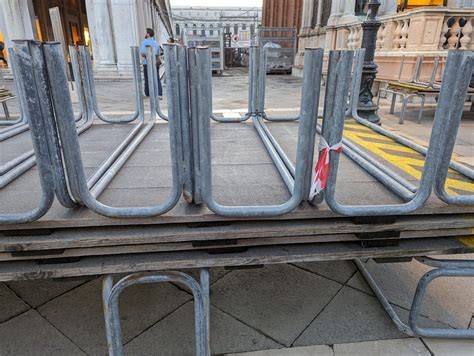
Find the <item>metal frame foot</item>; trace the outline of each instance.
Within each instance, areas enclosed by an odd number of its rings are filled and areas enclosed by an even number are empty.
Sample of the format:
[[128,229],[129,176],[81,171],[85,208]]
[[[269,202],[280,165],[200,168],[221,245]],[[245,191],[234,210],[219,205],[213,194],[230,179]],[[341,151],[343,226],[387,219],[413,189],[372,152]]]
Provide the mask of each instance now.
[[123,349],[119,308],[119,296],[126,288],[138,284],[142,284],[172,282],[180,284],[188,288],[192,293],[194,298],[196,355],[201,356],[210,356],[210,350],[209,334],[210,326],[210,307],[209,284],[209,270],[205,268],[200,270],[200,283],[186,273],[169,271],[164,272],[134,273],[122,278],[114,284],[112,275],[104,276],[102,294],[105,324],[109,356],[119,356],[123,355]]
[[429,283],[440,277],[474,277],[474,260],[440,260],[427,257],[416,257],[417,261],[434,268],[423,275],[420,280],[417,286],[410,310],[408,324],[403,323],[381,289],[377,284],[368,270],[360,259],[355,259],[354,261],[358,269],[377,297],[385,310],[396,326],[398,330],[410,336],[420,337],[443,338],[465,338],[474,339],[474,329],[423,328],[417,325],[421,308]]

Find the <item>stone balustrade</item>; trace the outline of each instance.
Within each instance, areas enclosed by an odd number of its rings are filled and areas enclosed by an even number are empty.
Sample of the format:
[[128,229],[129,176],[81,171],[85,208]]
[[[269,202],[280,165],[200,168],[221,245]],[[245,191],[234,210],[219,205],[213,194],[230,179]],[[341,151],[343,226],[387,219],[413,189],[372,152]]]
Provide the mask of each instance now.
[[[397,80],[399,71],[401,58],[405,57],[405,69],[402,78],[408,78],[418,56],[423,55],[425,66],[422,70],[422,75],[429,76],[430,64],[434,62],[436,57],[440,57],[440,74],[444,66],[445,58],[449,49],[457,48],[474,50],[474,40],[473,29],[474,13],[473,8],[423,7],[414,10],[380,17],[382,24],[377,34],[375,63],[379,66],[377,78],[381,80]],[[327,50],[336,49],[353,49],[360,48],[362,44],[363,33],[361,25],[362,18],[359,18],[359,22],[349,22],[341,24],[302,30],[299,34],[299,51],[295,59],[294,74],[298,76],[302,74],[304,47],[323,47]]]
[[[450,49],[458,48],[463,49],[474,49],[473,23],[474,13],[471,9],[457,9],[442,7],[427,7],[393,15],[380,17],[382,24],[378,32],[376,46],[377,51],[436,52],[445,52]],[[325,36],[326,49],[351,49],[360,48],[362,41],[362,30],[360,22],[333,26],[327,26]]]

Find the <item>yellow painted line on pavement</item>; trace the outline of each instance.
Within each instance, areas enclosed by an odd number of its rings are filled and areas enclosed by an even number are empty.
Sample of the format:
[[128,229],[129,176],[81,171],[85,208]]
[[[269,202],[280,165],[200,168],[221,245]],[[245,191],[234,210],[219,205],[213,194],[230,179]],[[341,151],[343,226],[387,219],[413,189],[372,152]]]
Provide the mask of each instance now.
[[[344,129],[344,137],[348,139],[385,160],[394,166],[399,168],[411,176],[419,180],[421,179],[422,171],[424,164],[424,156],[412,149],[402,145],[394,140],[377,133],[372,130],[373,134],[352,130],[349,128],[360,128],[355,125],[364,126],[357,124],[345,124],[349,129]],[[469,192],[474,192],[474,182],[468,182],[448,177],[446,180],[446,191],[452,195],[458,195],[454,189]],[[368,138],[374,138],[388,142],[386,143],[377,142],[366,140]],[[409,157],[405,157],[404,153],[418,156],[420,158]],[[450,169],[448,173],[457,173]]]

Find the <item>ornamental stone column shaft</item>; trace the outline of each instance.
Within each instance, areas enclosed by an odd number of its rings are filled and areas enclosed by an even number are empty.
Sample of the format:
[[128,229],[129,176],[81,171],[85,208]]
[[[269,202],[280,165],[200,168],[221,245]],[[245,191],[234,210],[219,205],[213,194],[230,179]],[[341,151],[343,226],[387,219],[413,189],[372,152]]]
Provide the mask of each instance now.
[[95,68],[99,71],[109,71],[117,69],[116,64],[114,40],[113,31],[111,21],[109,5],[108,0],[86,0],[86,8],[88,19],[89,31],[91,39],[94,62]]

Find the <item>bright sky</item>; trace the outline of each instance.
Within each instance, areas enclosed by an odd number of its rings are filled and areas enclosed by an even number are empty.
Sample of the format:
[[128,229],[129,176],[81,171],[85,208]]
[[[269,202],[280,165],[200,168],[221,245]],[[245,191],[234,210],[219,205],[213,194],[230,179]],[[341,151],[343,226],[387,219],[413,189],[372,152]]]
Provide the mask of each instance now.
[[258,7],[262,7],[262,0],[240,0],[233,2],[229,3],[229,0],[170,0],[171,6],[224,6],[233,7],[231,6],[240,7],[251,7],[253,6]]

